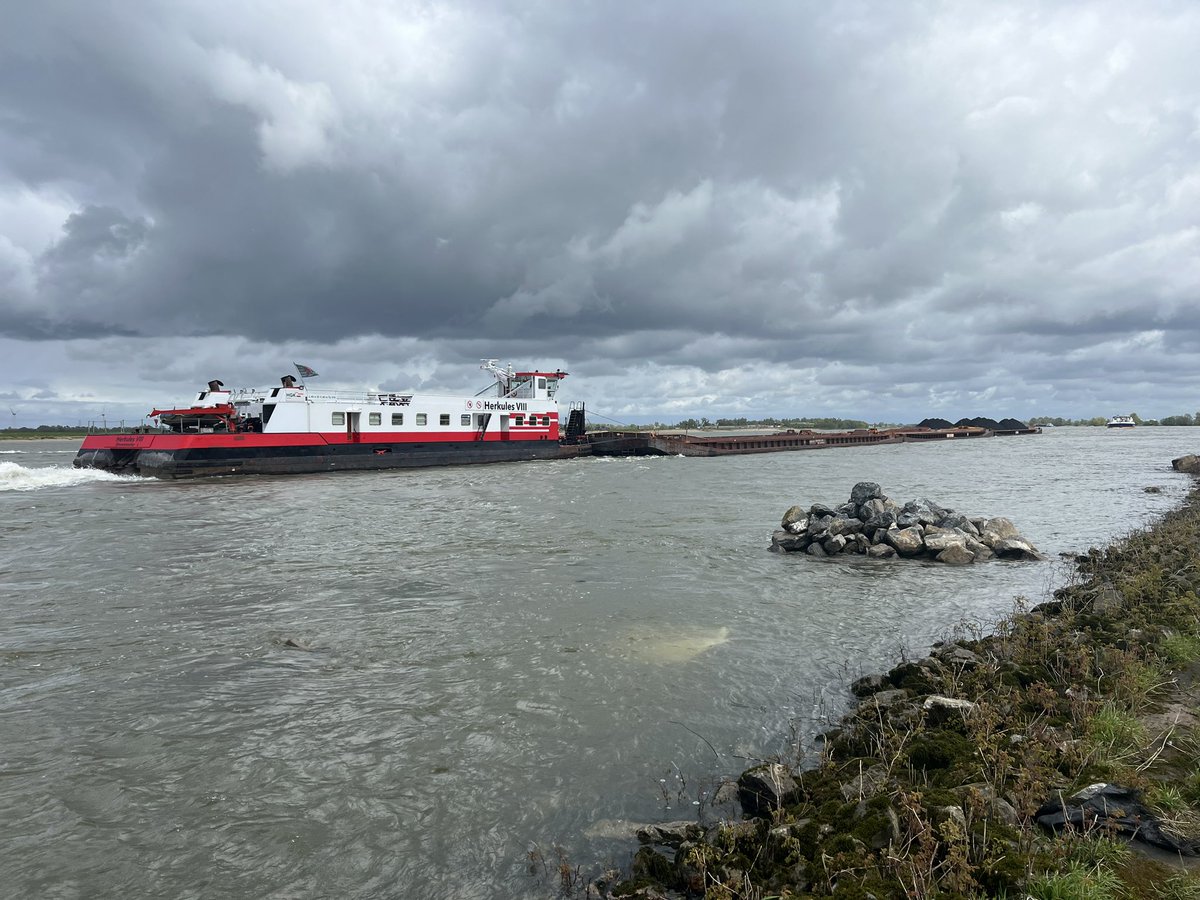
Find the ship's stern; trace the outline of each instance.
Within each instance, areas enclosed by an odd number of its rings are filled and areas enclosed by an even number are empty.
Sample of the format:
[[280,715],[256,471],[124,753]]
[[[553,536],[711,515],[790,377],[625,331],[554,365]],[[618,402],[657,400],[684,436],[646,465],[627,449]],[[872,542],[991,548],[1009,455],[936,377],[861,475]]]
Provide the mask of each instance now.
[[142,434],[105,434],[86,436],[73,461],[73,466],[79,468],[93,468],[120,474],[144,474],[141,456],[144,449],[150,445],[153,436]]

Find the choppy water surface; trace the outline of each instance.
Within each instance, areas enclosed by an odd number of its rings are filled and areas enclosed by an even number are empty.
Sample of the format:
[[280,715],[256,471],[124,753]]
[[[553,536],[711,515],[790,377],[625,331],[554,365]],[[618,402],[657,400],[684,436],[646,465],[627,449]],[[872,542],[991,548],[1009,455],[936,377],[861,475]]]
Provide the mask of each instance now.
[[1007,515],[1048,556],[1102,544],[1177,505],[1190,481],[1170,471],[1169,459],[1198,449],[1200,429],[1057,429],[1039,436],[709,459],[602,459],[379,473],[167,483],[70,471],[73,443],[0,444],[0,882],[9,896],[547,897],[557,881],[529,874],[529,851],[585,868],[628,859],[630,843],[610,837],[618,820],[656,821],[707,814],[707,790],[757,757],[788,752],[844,706],[846,680],[926,649],[961,619],[987,621],[1009,611],[1017,594],[1038,600],[1066,575],[1057,563],[994,563],[961,569],[911,563],[836,562],[767,553],[770,533],[789,504],[844,501],[856,480],[876,480],[898,502],[924,497],[973,515]]

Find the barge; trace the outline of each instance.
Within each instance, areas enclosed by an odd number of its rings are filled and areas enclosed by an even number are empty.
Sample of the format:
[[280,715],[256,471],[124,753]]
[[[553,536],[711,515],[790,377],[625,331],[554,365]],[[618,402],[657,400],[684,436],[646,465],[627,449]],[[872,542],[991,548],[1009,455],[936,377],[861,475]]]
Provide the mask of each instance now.
[[[495,382],[477,394],[464,396],[382,391],[314,391],[291,375],[283,376],[277,388],[228,390],[215,379],[187,405],[151,411],[157,426],[86,436],[74,460],[74,466],[167,479],[219,475],[304,473],[349,470],[366,470],[565,458],[586,453],[585,412],[582,403],[571,403],[563,423],[556,395],[566,371],[515,371],[485,359],[481,367],[491,373]],[[309,368],[296,366],[303,377],[316,375]]]
[[[556,394],[566,371],[517,371],[485,359],[481,367],[493,375],[493,383],[474,395],[440,395],[415,392],[314,390],[286,374],[278,387],[228,390],[220,380],[211,381],[189,404],[151,410],[155,425],[124,432],[87,435],[74,460],[74,466],[167,479],[225,475],[282,474],[385,469],[572,458],[582,456],[663,456],[714,457],[760,453],[973,439],[996,435],[1040,433],[1014,420],[992,428],[962,421],[954,425],[933,419],[912,427],[834,432],[793,429],[766,433],[701,434],[673,431],[586,431],[584,403],[570,402],[563,422]],[[301,377],[315,377],[313,370],[297,365]]]
[[861,429],[843,432],[822,432],[807,430],[735,435],[701,435],[673,432],[610,431],[589,433],[588,440],[592,454],[600,456],[631,455],[674,455],[707,457],[745,454],[938,441],[989,437],[997,433],[985,428],[972,426],[953,426],[935,429],[921,427],[886,429]]

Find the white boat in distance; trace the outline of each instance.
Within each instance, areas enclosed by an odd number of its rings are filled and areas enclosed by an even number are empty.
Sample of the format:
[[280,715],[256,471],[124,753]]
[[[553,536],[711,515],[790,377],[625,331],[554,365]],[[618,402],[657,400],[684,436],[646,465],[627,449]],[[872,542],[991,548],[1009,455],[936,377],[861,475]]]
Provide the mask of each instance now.
[[1106,427],[1111,428],[1132,428],[1136,426],[1134,418],[1130,416],[1115,416],[1107,420]]

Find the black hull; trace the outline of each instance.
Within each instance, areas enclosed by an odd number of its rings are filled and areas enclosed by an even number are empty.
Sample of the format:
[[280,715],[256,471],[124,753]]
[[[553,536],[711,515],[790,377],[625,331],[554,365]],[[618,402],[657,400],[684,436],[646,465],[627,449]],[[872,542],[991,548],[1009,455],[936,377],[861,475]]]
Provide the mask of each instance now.
[[582,456],[587,446],[565,446],[552,441],[489,442],[472,441],[390,444],[367,443],[327,446],[198,448],[171,450],[110,449],[80,450],[74,461],[74,467],[96,468],[117,473],[168,479],[211,476],[292,474],[340,471],[361,471],[559,459]]

